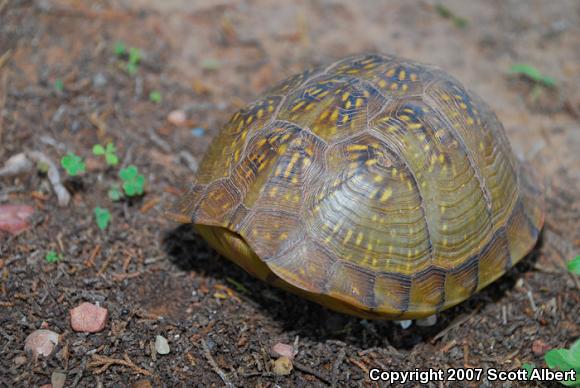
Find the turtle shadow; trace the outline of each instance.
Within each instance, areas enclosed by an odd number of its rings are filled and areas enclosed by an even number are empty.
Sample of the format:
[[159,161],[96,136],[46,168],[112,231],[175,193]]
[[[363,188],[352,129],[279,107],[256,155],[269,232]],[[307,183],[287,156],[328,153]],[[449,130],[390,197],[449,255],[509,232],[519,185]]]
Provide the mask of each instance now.
[[394,348],[398,350],[408,350],[423,342],[432,342],[444,336],[445,331],[473,319],[477,319],[477,313],[484,309],[486,305],[500,301],[508,291],[514,288],[518,278],[524,273],[532,270],[542,244],[541,234],[534,249],[514,267],[498,280],[462,303],[439,314],[437,324],[425,328],[414,324],[405,330],[397,323],[392,321],[366,320],[334,312],[314,303],[269,285],[251,276],[235,264],[222,257],[207,244],[191,225],[182,225],[166,232],[162,240],[162,247],[171,262],[183,271],[189,272],[193,271],[214,279],[231,288],[238,288],[237,293],[241,298],[243,303],[248,302],[246,308],[255,308],[280,323],[289,336],[298,336],[320,342],[331,340],[338,341],[363,349],[378,347]]

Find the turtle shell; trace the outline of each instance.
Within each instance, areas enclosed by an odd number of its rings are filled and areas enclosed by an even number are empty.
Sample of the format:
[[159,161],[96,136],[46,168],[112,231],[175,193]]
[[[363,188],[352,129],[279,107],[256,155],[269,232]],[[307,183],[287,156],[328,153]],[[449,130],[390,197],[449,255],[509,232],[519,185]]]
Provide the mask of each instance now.
[[534,246],[544,219],[543,188],[530,169],[515,158],[502,125],[486,103],[440,69],[392,56],[369,54],[352,57],[293,76],[266,92],[264,96],[235,113],[209,147],[191,189],[166,213],[174,220],[193,223],[213,247],[254,275],[338,311],[368,318],[404,319],[425,317],[459,303],[501,276]]

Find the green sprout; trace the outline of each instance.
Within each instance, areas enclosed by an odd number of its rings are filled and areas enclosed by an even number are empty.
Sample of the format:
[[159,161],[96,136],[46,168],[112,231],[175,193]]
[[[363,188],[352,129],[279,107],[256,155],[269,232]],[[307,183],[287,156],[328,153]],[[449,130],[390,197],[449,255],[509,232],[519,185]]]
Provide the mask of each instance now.
[[118,164],[119,160],[116,154],[116,147],[112,143],[108,143],[105,148],[100,144],[94,145],[92,151],[95,156],[100,156],[104,155],[107,164],[111,166],[115,166]]
[[580,275],[580,255],[579,255],[574,258],[567,263],[567,268],[571,273],[576,275]]
[[542,74],[538,69],[530,65],[524,64],[515,64],[510,67],[509,74],[514,74],[526,77],[536,83],[548,87],[555,87],[557,83],[555,78]]
[[580,375],[580,338],[568,349],[553,349],[547,352],[544,357],[546,363],[550,369],[558,369],[564,372],[574,370],[576,378],[573,380],[567,380],[559,382],[563,385],[568,386],[580,386],[580,380],[578,376]]
[[85,172],[86,167],[84,162],[80,156],[78,156],[71,152],[70,152],[61,159],[61,165],[67,172],[71,176],[76,176],[80,174]]
[[123,189],[126,195],[130,197],[133,196],[142,195],[144,186],[145,180],[144,176],[139,174],[136,166],[131,165],[126,168],[120,170],[119,175],[123,183]]
[[138,66],[141,60],[141,53],[139,49],[137,48],[131,47],[129,50],[129,54],[127,66],[127,72],[132,75],[136,73],[138,69]]
[[125,46],[124,42],[120,41],[116,41],[114,45],[114,54],[120,57],[126,54],[127,52],[126,46]]
[[110,199],[115,202],[115,201],[119,201],[122,197],[123,195],[121,190],[120,187],[116,186],[112,186],[108,191],[108,195],[109,199]]
[[58,92],[63,92],[64,88],[64,84],[62,80],[60,79],[56,79],[54,83],[54,89]]
[[450,9],[443,5],[439,3],[438,2],[435,6],[435,8],[436,12],[442,17],[446,19],[450,19],[456,27],[461,28],[462,28],[466,27],[468,23],[467,19],[460,17],[453,13]]
[[95,215],[97,225],[98,225],[99,229],[104,230],[106,229],[111,219],[111,215],[108,209],[104,208],[97,207],[93,210]]
[[54,263],[58,262],[61,258],[61,257],[58,253],[53,250],[49,251],[48,251],[45,256],[45,261],[48,263]]
[[160,92],[156,90],[150,92],[149,97],[150,101],[154,102],[155,103],[159,103],[162,101],[162,97]]

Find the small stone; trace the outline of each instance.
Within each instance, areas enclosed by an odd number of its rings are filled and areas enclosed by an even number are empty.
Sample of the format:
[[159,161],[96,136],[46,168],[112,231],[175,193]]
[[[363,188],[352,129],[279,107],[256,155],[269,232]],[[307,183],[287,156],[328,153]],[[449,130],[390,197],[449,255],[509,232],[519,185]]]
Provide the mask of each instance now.
[[31,206],[25,205],[0,205],[0,231],[4,231],[14,235],[19,234],[29,228],[29,223],[28,221],[34,212],[34,210]]
[[171,112],[170,112],[167,118],[168,121],[172,124],[176,126],[182,126],[186,124],[187,120],[187,118],[185,112],[181,110],[175,110]]
[[98,73],[96,74],[95,74],[92,81],[95,88],[100,88],[104,87],[107,83],[107,79],[103,73]]
[[293,346],[291,345],[286,344],[282,343],[277,343],[272,347],[271,352],[274,357],[286,357],[290,359],[292,361],[295,355]]
[[45,384],[39,387],[40,388],[52,388],[52,384]]
[[197,137],[199,138],[204,136],[205,131],[203,128],[197,127],[199,128],[195,128],[191,129],[191,132],[192,136]]
[[274,361],[274,364],[272,370],[275,374],[281,376],[285,376],[290,374],[293,368],[293,365],[291,359],[287,357],[283,356]]
[[16,366],[20,366],[27,362],[27,357],[23,356],[16,356],[13,360],[13,361]]
[[95,333],[102,331],[105,327],[108,316],[108,310],[104,308],[85,302],[75,308],[70,310],[71,324],[73,330],[78,332]]
[[400,325],[403,330],[405,330],[409,328],[412,324],[412,320],[396,320],[395,322]]
[[40,329],[33,332],[26,338],[25,343],[24,350],[32,353],[33,357],[38,357],[39,355],[47,357],[47,356],[51,355],[59,341],[59,335],[52,331],[44,329]]
[[141,379],[136,381],[131,384],[131,388],[152,388],[152,385],[150,381],[145,379]]
[[66,378],[66,374],[62,372],[58,371],[54,371],[51,376],[51,380],[52,388],[63,388],[65,384]]
[[549,349],[550,351],[550,346],[545,343],[544,341],[540,340],[534,340],[532,344],[532,350],[535,355],[539,356],[544,355]]
[[432,314],[434,315],[428,316],[428,317],[416,320],[416,325],[422,327],[427,327],[435,325],[437,322],[437,314]]
[[155,348],[158,354],[164,355],[169,353],[170,352],[170,348],[167,340],[164,336],[157,335],[155,341]]

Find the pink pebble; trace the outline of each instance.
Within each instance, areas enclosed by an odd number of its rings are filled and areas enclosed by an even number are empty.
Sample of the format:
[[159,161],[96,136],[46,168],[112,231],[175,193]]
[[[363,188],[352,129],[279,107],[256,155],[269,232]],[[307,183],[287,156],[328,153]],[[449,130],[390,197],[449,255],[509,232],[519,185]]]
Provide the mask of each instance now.
[[272,354],[276,357],[286,357],[290,359],[291,360],[293,359],[295,355],[293,346],[291,345],[286,344],[282,343],[276,343],[272,348]]
[[172,124],[176,126],[183,126],[186,122],[187,118],[185,112],[184,112],[180,110],[175,110],[171,112],[170,112],[167,119]]
[[28,221],[34,212],[34,208],[27,205],[0,205],[0,231],[4,231],[16,235],[28,229],[29,225]]
[[26,338],[24,347],[25,351],[31,352],[35,358],[40,355],[45,357],[51,355],[55,347],[58,343],[59,339],[59,335],[52,331],[44,329],[40,329],[34,331]]
[[70,310],[71,324],[73,330],[79,332],[94,333],[102,331],[105,328],[108,316],[108,309],[100,307],[87,302],[85,302],[75,308]]

